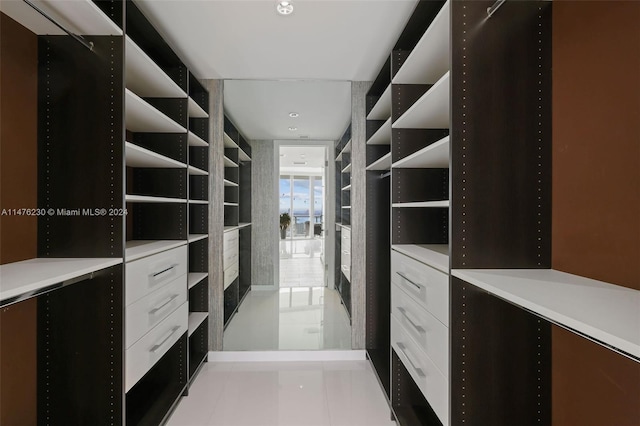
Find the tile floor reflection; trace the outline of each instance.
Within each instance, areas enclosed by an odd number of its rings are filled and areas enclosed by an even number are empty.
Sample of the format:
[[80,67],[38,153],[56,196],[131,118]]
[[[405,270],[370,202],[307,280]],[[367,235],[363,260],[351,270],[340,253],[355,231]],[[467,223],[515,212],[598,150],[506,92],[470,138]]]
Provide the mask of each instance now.
[[250,291],[246,298],[224,332],[223,349],[231,351],[297,350],[351,349],[351,328],[347,314],[338,294],[335,290],[322,287],[284,287],[274,291]]
[[390,411],[381,388],[378,384],[368,361],[332,361],[328,362],[257,362],[235,363],[206,363],[189,391],[189,396],[182,399],[168,422],[167,426],[311,426],[391,426],[396,424],[390,421]]

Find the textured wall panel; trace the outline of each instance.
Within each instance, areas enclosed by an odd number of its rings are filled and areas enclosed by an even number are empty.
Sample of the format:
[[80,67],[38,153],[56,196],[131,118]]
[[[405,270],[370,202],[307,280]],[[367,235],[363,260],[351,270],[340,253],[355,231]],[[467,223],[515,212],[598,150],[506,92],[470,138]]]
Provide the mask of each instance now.
[[279,229],[276,217],[278,213],[278,201],[274,184],[277,172],[275,163],[274,140],[258,140],[250,142],[252,147],[252,186],[251,190],[252,202],[252,286],[275,286],[275,273],[274,252],[277,253],[277,246],[279,239]]
[[224,82],[220,80],[205,80],[201,82],[209,92],[210,130],[209,140],[211,145],[209,162],[210,166],[209,180],[209,235],[209,299],[209,350],[216,351],[222,350],[223,338],[224,294],[223,283],[222,256],[224,216],[223,206],[224,198],[224,169],[223,156],[224,150],[223,143],[224,125],[223,96]]
[[351,254],[351,285],[352,349],[365,349],[366,287],[366,165],[366,95],[372,82],[352,82],[352,145],[351,208],[351,241],[352,247]]

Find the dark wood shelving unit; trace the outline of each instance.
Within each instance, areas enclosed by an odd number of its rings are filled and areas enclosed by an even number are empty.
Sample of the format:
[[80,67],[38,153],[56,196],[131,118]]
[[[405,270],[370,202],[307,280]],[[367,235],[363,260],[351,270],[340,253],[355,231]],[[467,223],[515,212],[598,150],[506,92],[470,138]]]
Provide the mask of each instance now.
[[336,209],[335,272],[335,287],[341,298],[341,302],[345,308],[350,321],[352,312],[351,295],[351,216],[351,133],[351,126],[350,124],[336,143],[335,171]]
[[224,165],[225,169],[224,178],[224,257],[228,262],[223,261],[224,274],[224,327],[226,328],[250,290],[252,281],[251,272],[251,179],[252,172],[251,153],[251,146],[231,120],[224,116]]
[[[366,192],[367,206],[366,219],[367,223],[366,244],[367,251],[366,256],[366,310],[367,314],[366,331],[366,345],[367,353],[388,400],[390,400],[391,359],[390,330],[391,290],[390,217],[391,206],[390,201],[390,169],[391,165],[389,144],[366,144]],[[391,81],[390,58],[383,66],[366,96],[366,110],[367,116],[366,133],[367,141],[391,116]]]

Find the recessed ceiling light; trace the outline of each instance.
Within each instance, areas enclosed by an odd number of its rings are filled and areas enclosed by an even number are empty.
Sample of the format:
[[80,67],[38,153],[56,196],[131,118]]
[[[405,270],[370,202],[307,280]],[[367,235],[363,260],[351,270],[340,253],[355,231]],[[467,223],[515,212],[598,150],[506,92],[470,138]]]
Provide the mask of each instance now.
[[297,129],[297,127],[289,127],[288,130],[292,131],[296,131]]
[[293,6],[291,2],[289,1],[280,1],[277,5],[277,10],[279,14],[284,16],[289,15],[293,12]]
[[289,112],[289,117],[294,118],[300,117],[298,116],[300,115],[296,112],[291,112],[290,114]]

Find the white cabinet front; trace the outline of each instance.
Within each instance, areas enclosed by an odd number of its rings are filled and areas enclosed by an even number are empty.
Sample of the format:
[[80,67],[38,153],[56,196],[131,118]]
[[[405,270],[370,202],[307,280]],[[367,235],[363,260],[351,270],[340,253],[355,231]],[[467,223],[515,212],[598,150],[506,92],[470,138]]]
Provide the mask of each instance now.
[[447,426],[449,419],[449,400],[448,381],[441,373],[433,362],[404,330],[402,326],[392,314],[391,319],[391,344],[396,353],[427,400],[442,423]]
[[125,267],[126,269],[126,281],[125,302],[127,306],[138,300],[166,284],[187,273],[187,254],[188,250],[186,245],[127,263]]
[[447,327],[449,326],[449,276],[431,267],[417,261],[394,250],[391,250],[391,281],[401,288],[428,311]]
[[188,304],[186,301],[176,310],[153,329],[139,340],[126,351],[125,362],[126,360],[125,391],[129,391],[144,375],[178,340],[188,329]]
[[167,284],[141,299],[126,307],[126,347],[128,348],[159,323],[187,300],[187,276],[184,275]]

